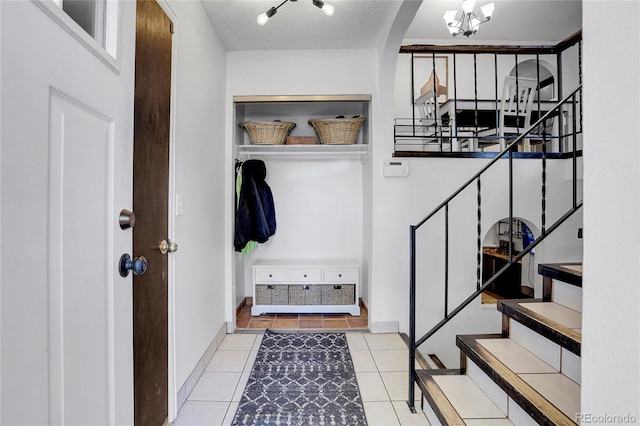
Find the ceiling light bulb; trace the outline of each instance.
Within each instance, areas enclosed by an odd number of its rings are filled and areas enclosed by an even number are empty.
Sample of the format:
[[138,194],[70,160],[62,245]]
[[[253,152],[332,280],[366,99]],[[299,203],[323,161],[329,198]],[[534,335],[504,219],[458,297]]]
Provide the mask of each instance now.
[[328,16],[332,16],[334,13],[335,8],[332,5],[325,3],[323,7],[321,9],[327,17]]
[[270,18],[268,17],[266,13],[261,13],[257,18],[257,23],[260,25],[264,25],[267,23]]
[[272,16],[277,13],[277,8],[273,7],[266,12],[262,14],[257,17],[257,22],[260,26],[265,25]]
[[463,11],[467,14],[472,13],[475,5],[475,0],[463,0],[462,7]]
[[443,18],[446,24],[448,25],[452,24],[456,22],[456,18],[457,10],[448,10],[444,13]]
[[481,6],[481,10],[486,20],[490,19],[495,9],[495,4],[492,2],[485,5]]
[[470,23],[471,30],[475,33],[477,32],[479,25],[480,27],[481,22],[479,19],[475,18],[471,18]]

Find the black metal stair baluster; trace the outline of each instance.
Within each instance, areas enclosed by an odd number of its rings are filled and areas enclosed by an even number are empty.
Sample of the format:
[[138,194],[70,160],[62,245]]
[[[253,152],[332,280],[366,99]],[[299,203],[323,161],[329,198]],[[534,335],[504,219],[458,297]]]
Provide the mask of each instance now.
[[411,54],[411,70],[410,68],[411,74],[411,98],[413,107],[412,110],[412,134],[414,138],[416,135],[416,122],[415,109],[416,111],[415,102],[415,97],[414,76],[415,74],[414,70],[415,63],[415,57],[413,51]]
[[434,130],[434,134],[440,146],[440,152],[444,151],[442,143],[441,136],[438,131],[438,120],[441,118],[435,114],[436,111],[439,111],[435,105],[438,101],[438,87],[439,85],[436,78],[436,71],[435,52],[432,52],[432,75],[433,79],[434,105],[433,104],[434,111],[434,124],[433,122]]
[[[454,138],[457,140],[458,131],[457,133],[458,122],[456,117],[457,111],[457,102],[458,98],[457,93],[457,78],[456,57],[456,53],[453,53],[453,97],[453,109],[449,117],[449,123],[451,126],[451,152],[453,152],[453,144]],[[452,125],[455,123],[455,126]]]
[[473,57],[474,71],[474,99],[475,103],[474,108],[474,121],[475,133],[477,134],[479,129],[478,128],[479,124],[478,123],[478,99],[477,66],[477,54],[474,53]]
[[[558,151],[561,152],[565,152],[566,142],[564,132],[564,125],[565,121],[564,110],[564,106],[558,110],[558,138],[559,142]],[[558,98],[562,98],[564,95],[563,83],[562,66],[562,52],[558,52],[556,55],[556,65],[558,72],[558,78],[557,82],[558,92]]]
[[[497,53],[494,53],[494,96],[496,108],[495,109],[495,118],[494,116],[495,122],[494,127],[496,130],[496,136],[499,136],[498,130],[500,121],[500,104],[499,94],[498,71],[498,57]],[[478,138],[477,143],[480,146],[480,142]],[[501,139],[497,139],[499,144]],[[506,138],[505,140],[505,146],[506,144]]]
[[541,203],[542,212],[541,221],[541,231],[542,235],[546,235],[546,178],[547,170],[546,172],[547,164],[547,148],[546,144],[543,144],[542,151],[542,180]]
[[573,208],[576,208],[577,204],[577,142],[576,119],[576,94],[574,93],[572,100],[572,120],[573,130],[572,141],[573,149],[572,158],[573,176],[572,174],[573,181],[572,185],[573,197]]
[[509,150],[509,194],[508,192],[509,201],[509,248],[508,252],[509,256],[509,263],[513,262],[513,251],[512,253],[513,245],[513,150],[516,148],[517,144],[514,144]]
[[415,362],[416,354],[416,336],[415,332],[416,322],[416,240],[416,225],[410,226],[410,286],[409,290],[410,296],[409,341],[409,386],[408,399],[407,403],[411,412],[415,414],[415,391],[414,384],[416,380]]
[[445,273],[444,278],[445,282],[444,301],[444,318],[447,318],[448,314],[448,300],[449,278],[449,205],[448,202],[445,206],[445,263]]
[[[536,69],[537,93],[537,113],[538,113],[537,117],[540,118],[541,116],[541,103],[540,105],[541,100],[540,91],[542,88],[540,85],[540,71],[539,54],[536,54]],[[543,127],[542,132],[544,133],[546,130],[546,122],[547,121],[543,122]],[[534,93],[532,93],[531,96],[534,96]],[[538,127],[537,131],[541,130]]]
[[477,289],[480,289],[481,285],[481,271],[482,251],[481,228],[481,220],[482,216],[481,207],[481,180],[480,175],[477,179],[477,272]]
[[[516,54],[514,55],[515,63],[515,68],[516,90],[515,98],[516,100],[516,130],[519,135],[520,132],[520,116],[521,108],[520,110],[521,100],[521,96],[519,86],[519,80],[518,59],[518,55]],[[506,135],[505,137],[505,145],[506,143]]]
[[[579,85],[582,86],[582,78],[583,80],[582,71],[582,40],[578,44],[578,67],[579,67],[578,71]],[[578,93],[580,109],[580,119],[579,121],[580,125],[579,127],[582,132],[583,115],[583,111],[582,107],[583,103],[582,98],[582,90],[581,87]],[[578,128],[574,128],[574,132],[576,132]]]

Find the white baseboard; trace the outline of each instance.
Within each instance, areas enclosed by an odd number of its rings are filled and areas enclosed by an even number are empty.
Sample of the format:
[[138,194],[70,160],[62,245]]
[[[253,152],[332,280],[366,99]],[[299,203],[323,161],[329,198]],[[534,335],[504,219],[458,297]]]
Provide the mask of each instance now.
[[399,321],[379,321],[377,322],[371,322],[371,330],[370,328],[372,334],[379,333],[399,333]]
[[221,328],[202,356],[185,382],[179,390],[177,394],[177,413],[180,410],[205,370],[206,367],[222,342],[227,333],[228,323],[225,323]]

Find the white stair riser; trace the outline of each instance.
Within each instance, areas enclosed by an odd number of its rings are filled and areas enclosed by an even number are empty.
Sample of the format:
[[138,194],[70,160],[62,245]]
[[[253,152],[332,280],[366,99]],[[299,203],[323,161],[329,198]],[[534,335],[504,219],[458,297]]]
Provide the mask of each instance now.
[[557,303],[579,312],[582,312],[582,288],[574,285],[568,284],[554,279],[553,284],[553,293],[552,300]]
[[510,328],[509,335],[511,339],[532,353],[555,369],[561,371],[561,346],[549,340],[537,333],[521,324],[516,321],[510,319]]
[[503,412],[507,415],[509,420],[515,425],[519,426],[538,425],[517,403],[507,396],[505,392],[474,363],[468,360],[467,369],[467,373],[472,379]]
[[563,348],[562,353],[561,372],[566,376],[577,383],[581,385],[581,358],[569,351]]
[[472,361],[467,357],[467,374],[506,416],[508,413],[508,398],[506,393]]
[[424,401],[424,403],[423,412],[431,426],[442,426],[442,424],[439,420],[428,401],[427,402],[426,398],[422,397]]
[[521,407],[510,398],[509,399],[509,415],[508,417],[513,424],[519,426],[536,426],[539,424],[531,418]]

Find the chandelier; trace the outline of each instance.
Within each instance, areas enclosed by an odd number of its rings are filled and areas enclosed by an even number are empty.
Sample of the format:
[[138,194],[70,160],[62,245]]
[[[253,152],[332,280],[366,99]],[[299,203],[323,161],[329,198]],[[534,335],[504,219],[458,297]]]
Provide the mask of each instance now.
[[473,34],[477,33],[479,25],[490,20],[496,5],[492,2],[481,6],[482,15],[485,17],[482,19],[473,11],[476,1],[474,0],[462,0],[462,13],[460,19],[455,18],[459,11],[455,10],[448,10],[444,13],[443,18],[452,36],[454,37],[461,34],[467,37]]
[[[276,7],[272,7],[264,13],[260,14],[257,18],[258,25],[265,25],[269,20],[272,16],[276,14],[278,9],[282,6],[289,1],[294,2],[298,0],[285,0]],[[313,4],[324,12],[328,16],[332,16],[334,12],[334,7],[331,5],[326,3],[322,0],[312,0]]]

